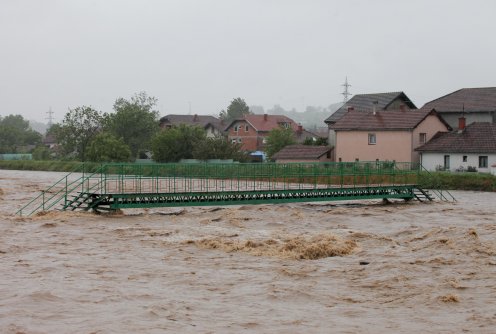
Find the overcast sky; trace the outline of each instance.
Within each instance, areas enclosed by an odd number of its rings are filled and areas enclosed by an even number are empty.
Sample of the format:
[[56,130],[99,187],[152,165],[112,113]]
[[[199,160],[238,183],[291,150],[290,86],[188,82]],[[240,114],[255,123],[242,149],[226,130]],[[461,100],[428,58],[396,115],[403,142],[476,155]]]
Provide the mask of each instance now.
[[11,0],[0,0],[0,116],[20,114],[29,119],[46,122],[47,112],[51,106],[56,121],[60,121],[69,108],[86,105],[105,112],[111,112],[113,103],[118,97],[130,98],[134,93],[144,91],[158,99],[158,109],[161,115],[190,113],[217,115],[234,97],[241,97],[250,105],[262,105],[266,110],[278,104],[287,109],[295,108],[302,112],[307,105],[325,106],[342,101],[343,83],[347,75],[352,94],[404,91],[418,107],[431,100],[461,88],[496,86],[496,1],[405,0],[341,1],[321,0]]

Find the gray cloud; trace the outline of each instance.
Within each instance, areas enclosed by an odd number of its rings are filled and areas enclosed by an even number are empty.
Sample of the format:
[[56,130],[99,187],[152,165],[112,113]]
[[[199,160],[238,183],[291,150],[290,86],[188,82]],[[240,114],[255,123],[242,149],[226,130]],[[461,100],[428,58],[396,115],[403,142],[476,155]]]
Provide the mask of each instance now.
[[342,84],[346,75],[352,85],[352,94],[403,90],[419,106],[430,100],[463,87],[494,86],[496,49],[492,34],[496,29],[496,2],[480,0],[464,1],[355,1],[221,0],[133,1],[113,0],[97,1],[75,0],[3,0],[0,4],[0,115],[21,114],[27,118],[43,121],[50,105],[59,121],[69,108],[89,104],[102,111],[111,111],[114,100],[143,90],[159,99],[160,114],[189,112],[189,101],[195,114],[216,114],[227,106],[233,97],[243,97],[249,105],[262,105],[268,109],[276,104],[301,110],[307,105],[326,106],[341,100]]

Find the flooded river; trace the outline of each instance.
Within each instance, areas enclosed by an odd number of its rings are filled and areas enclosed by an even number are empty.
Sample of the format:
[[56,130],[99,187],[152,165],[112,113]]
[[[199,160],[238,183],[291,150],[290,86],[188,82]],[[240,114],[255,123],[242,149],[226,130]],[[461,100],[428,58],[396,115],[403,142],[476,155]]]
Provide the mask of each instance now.
[[385,204],[380,201],[304,203],[277,205],[135,209],[112,215],[98,215],[80,212],[50,212],[32,217],[14,217],[15,211],[34,197],[35,193],[59,179],[64,173],[11,171],[0,170],[0,333],[363,333],[496,333],[496,193],[452,192],[458,202],[406,203],[399,201]]

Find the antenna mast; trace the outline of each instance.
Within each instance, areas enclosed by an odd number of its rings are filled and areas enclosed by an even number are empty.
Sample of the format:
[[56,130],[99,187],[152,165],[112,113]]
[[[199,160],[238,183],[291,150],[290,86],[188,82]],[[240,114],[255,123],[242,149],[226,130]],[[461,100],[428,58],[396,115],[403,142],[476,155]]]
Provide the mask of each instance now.
[[342,94],[344,97],[344,98],[343,102],[345,103],[347,102],[349,98],[352,94],[350,93],[348,88],[352,86],[349,83],[348,85],[347,77],[346,75],[345,82],[342,86],[344,86],[344,90]]

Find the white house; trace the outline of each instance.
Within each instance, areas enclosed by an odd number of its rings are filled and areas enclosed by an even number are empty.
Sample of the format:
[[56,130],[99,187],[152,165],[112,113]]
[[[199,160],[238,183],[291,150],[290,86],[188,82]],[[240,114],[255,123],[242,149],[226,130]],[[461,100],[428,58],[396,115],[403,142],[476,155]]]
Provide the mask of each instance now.
[[479,172],[490,173],[492,165],[496,164],[496,124],[487,122],[475,122],[465,127],[465,121],[462,117],[459,122],[459,129],[451,132],[439,132],[429,141],[415,150],[420,153],[422,165],[428,170],[466,171],[474,168]]

